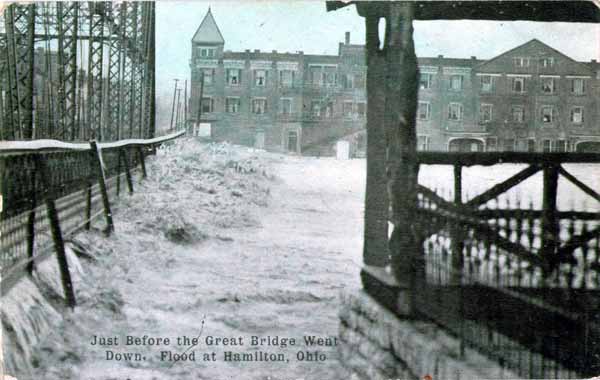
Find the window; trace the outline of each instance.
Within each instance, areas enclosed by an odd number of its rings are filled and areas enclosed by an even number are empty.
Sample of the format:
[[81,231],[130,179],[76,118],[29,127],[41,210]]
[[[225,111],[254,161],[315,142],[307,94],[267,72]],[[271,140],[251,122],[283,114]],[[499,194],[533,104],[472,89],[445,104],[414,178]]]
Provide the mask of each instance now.
[[288,138],[287,145],[288,151],[295,152],[297,152],[298,137],[298,133],[295,131],[289,131],[288,134]]
[[530,152],[535,152],[536,150],[535,148],[536,144],[535,139],[529,139],[527,142],[527,151]]
[[344,83],[343,84],[343,85],[345,89],[353,89],[354,87],[354,75],[352,74],[347,74],[343,76]]
[[554,119],[554,108],[551,106],[543,106],[541,110],[541,115],[542,119],[541,121],[545,123],[552,123]]
[[365,77],[366,76],[362,73],[355,73],[354,76],[354,84],[355,88],[360,89],[364,89],[366,84]]
[[512,82],[512,91],[515,93],[524,93],[525,91],[525,78],[523,77],[513,77]]
[[542,141],[542,151],[545,152],[551,152],[551,140],[547,139],[546,139]]
[[254,81],[255,86],[264,86],[266,85],[267,75],[267,71],[265,70],[255,70],[254,73]]
[[523,123],[524,121],[524,107],[522,106],[512,106],[511,111],[512,117],[512,121],[516,123]]
[[294,78],[295,74],[293,70],[282,70],[279,72],[280,78],[280,85],[286,87],[293,87]]
[[290,115],[292,112],[292,99],[288,98],[282,98],[280,101],[280,114],[285,115]]
[[214,73],[214,69],[210,68],[204,68],[202,69],[201,70],[201,75],[203,75],[204,76],[203,81],[204,81],[204,85],[212,85],[213,83]]
[[573,78],[571,82],[571,91],[572,93],[577,95],[581,95],[585,93],[585,82],[583,78]]
[[200,54],[201,58],[213,58],[215,55],[215,49],[213,48],[200,48]]
[[344,103],[343,101],[343,115],[346,117],[352,117],[353,115],[353,104],[354,103],[345,101]]
[[325,117],[329,118],[333,116],[333,108],[334,104],[333,101],[329,101],[325,106]]
[[429,149],[429,137],[425,135],[418,135],[417,138],[417,149],[420,151],[428,151]]
[[203,97],[202,100],[202,113],[210,113],[214,111],[214,99],[210,97]]
[[417,113],[418,117],[418,120],[429,120],[430,116],[430,104],[429,102],[419,101],[418,104],[418,109]]
[[241,69],[227,69],[226,72],[226,80],[228,85],[237,85],[241,84]]
[[529,58],[517,57],[513,58],[514,67],[528,67],[529,65]]
[[492,112],[493,106],[490,104],[481,104],[480,109],[480,122],[483,123],[491,122],[492,120]]
[[550,67],[554,66],[554,58],[553,58],[549,57],[551,58],[540,58],[539,63],[541,67]]
[[317,100],[313,100],[311,103],[311,112],[312,116],[316,116],[316,117],[320,116],[321,112],[321,102]]
[[322,83],[326,86],[332,86],[336,84],[337,82],[337,68],[335,67],[325,67],[322,73]]
[[486,139],[486,151],[493,152],[497,150],[497,138],[495,137],[491,137]]
[[578,107],[574,107],[571,109],[570,118],[571,122],[575,124],[582,124],[584,121],[584,108],[580,106],[576,106]]
[[229,113],[237,113],[239,112],[240,104],[240,98],[229,97],[227,98],[226,99],[226,112]]
[[450,79],[450,89],[454,91],[458,91],[462,90],[463,86],[463,76],[461,75],[452,75]]
[[461,120],[462,118],[462,114],[463,108],[461,104],[459,103],[450,103],[449,106],[448,120]]
[[262,98],[252,99],[252,112],[255,114],[262,114],[266,113],[266,109],[267,105],[266,103],[266,99]]
[[555,78],[551,77],[543,77],[541,78],[542,82],[542,92],[547,94],[551,94],[555,93],[555,87],[556,83]]
[[557,152],[566,152],[567,150],[567,145],[566,140],[557,140],[555,144],[555,149],[553,149]]
[[508,138],[510,139],[504,139],[503,143],[503,147],[505,151],[515,151],[515,139],[514,139]]
[[493,91],[494,85],[494,77],[490,75],[484,75],[482,76],[481,77],[481,91],[484,92],[488,93]]
[[432,80],[432,74],[430,74],[424,73],[426,74],[421,73],[420,75],[419,84],[419,88],[422,89],[429,89],[431,88]]
[[366,103],[364,102],[358,102],[357,105],[357,114],[360,116],[358,117],[362,117],[366,116]]

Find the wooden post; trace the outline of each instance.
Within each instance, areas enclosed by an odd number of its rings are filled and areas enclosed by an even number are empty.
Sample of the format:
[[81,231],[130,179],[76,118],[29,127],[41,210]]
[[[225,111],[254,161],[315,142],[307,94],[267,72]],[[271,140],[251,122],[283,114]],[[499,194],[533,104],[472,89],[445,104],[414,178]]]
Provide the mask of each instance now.
[[54,245],[57,255],[58,263],[61,275],[61,280],[65,295],[67,305],[72,308],[76,306],[76,302],[71,278],[70,274],[61,230],[57,211],[50,182],[48,178],[48,170],[44,159],[36,154],[35,159],[36,169],[40,176],[43,189],[43,197],[47,210],[47,215],[50,222],[51,233]]
[[390,200],[395,223],[390,242],[391,263],[394,274],[399,281],[409,281],[414,285],[414,280],[424,275],[422,248],[419,244],[419,234],[415,221],[417,217],[417,206],[418,164],[416,158],[416,117],[418,98],[418,68],[414,45],[412,20],[414,16],[414,7],[413,3],[389,2],[386,18],[386,37],[385,41],[386,65],[385,85],[386,89],[385,102],[385,126],[388,145],[387,160],[388,186]]
[[107,225],[105,233],[109,234],[114,231],[114,227],[110,205],[109,199],[108,197],[103,166],[102,156],[100,151],[95,140],[90,141],[91,148],[92,162],[96,165],[97,175],[102,198],[105,217]]
[[126,177],[127,182],[130,195],[131,194],[133,194],[133,186],[132,179],[129,167],[129,161],[128,163],[127,153],[123,151],[122,147],[120,150],[119,148],[119,154],[121,157],[123,161],[125,169]]
[[545,263],[545,271],[544,275],[548,275],[553,268],[556,250],[558,247],[559,225],[557,217],[557,196],[558,174],[559,173],[558,166],[554,164],[545,164],[543,171],[543,199],[542,210],[541,229],[542,233],[541,240],[542,245],[541,250],[541,256]]
[[89,180],[86,186],[86,205],[85,224],[85,228],[86,230],[90,230],[91,226],[92,202],[92,184]]
[[384,267],[389,264],[388,231],[389,208],[385,162],[386,152],[386,140],[384,123],[385,103],[385,56],[379,47],[380,43],[378,27],[381,16],[373,4],[361,3],[356,5],[360,15],[365,17],[366,26],[367,96],[367,144],[366,148],[367,168],[365,199],[363,261],[365,265],[380,267]]
[[27,265],[27,270],[30,275],[32,275],[34,270],[35,264],[33,259],[34,257],[35,233],[35,229],[36,209],[37,205],[36,194],[36,187],[37,171],[34,165],[32,176],[32,186],[30,204],[31,209],[28,216],[27,233],[27,249],[28,257],[30,261]]
[[143,152],[144,147],[140,146],[138,146],[138,151],[140,162],[141,167],[142,171],[142,177],[143,179],[147,178],[147,173],[145,163],[145,159],[144,150]]

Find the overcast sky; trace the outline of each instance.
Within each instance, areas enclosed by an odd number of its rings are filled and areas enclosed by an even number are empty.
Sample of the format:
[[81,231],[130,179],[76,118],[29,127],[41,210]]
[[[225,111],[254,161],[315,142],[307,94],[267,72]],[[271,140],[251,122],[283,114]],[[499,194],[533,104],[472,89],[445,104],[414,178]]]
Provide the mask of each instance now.
[[[283,1],[265,0],[241,1],[162,1],[157,2],[156,28],[157,34],[157,91],[159,95],[171,94],[173,87],[173,79],[189,79],[190,73],[189,64],[191,48],[191,39],[210,6],[214,17],[224,37],[226,50],[241,51],[246,49],[267,51],[294,52],[300,50],[312,54],[337,54],[338,43],[344,40],[344,31],[351,31],[351,43],[364,44],[364,19],[357,15],[354,5],[332,12],[325,12],[325,1]],[[491,58],[520,44],[536,38],[575,59],[585,61],[600,59],[600,26],[587,24],[469,21],[430,21],[415,23],[415,36],[417,55],[422,57],[442,54],[448,57],[465,58],[473,56],[484,59]]]

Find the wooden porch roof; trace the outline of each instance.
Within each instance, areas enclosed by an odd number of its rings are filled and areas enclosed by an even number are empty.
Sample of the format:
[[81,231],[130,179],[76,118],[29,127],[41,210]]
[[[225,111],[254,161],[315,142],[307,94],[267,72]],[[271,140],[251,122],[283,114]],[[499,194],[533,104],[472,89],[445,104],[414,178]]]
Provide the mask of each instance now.
[[[600,0],[532,0],[528,1],[512,0],[500,1],[496,0],[482,1],[477,0],[469,1],[433,1],[406,0],[402,2],[412,2],[416,4],[414,20],[467,20],[524,21],[590,23],[600,23]],[[389,4],[389,1],[326,1],[327,11],[332,11],[355,3],[360,16],[365,16],[367,11],[371,14],[379,14],[383,16]]]

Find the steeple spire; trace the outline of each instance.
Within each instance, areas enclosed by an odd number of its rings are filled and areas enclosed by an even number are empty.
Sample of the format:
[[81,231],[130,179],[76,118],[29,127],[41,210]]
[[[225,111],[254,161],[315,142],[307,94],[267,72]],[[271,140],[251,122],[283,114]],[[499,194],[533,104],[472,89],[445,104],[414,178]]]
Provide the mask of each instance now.
[[212,14],[210,6],[204,18],[199,27],[195,33],[192,39],[192,43],[215,45],[224,44],[225,42],[223,37],[216,23]]

